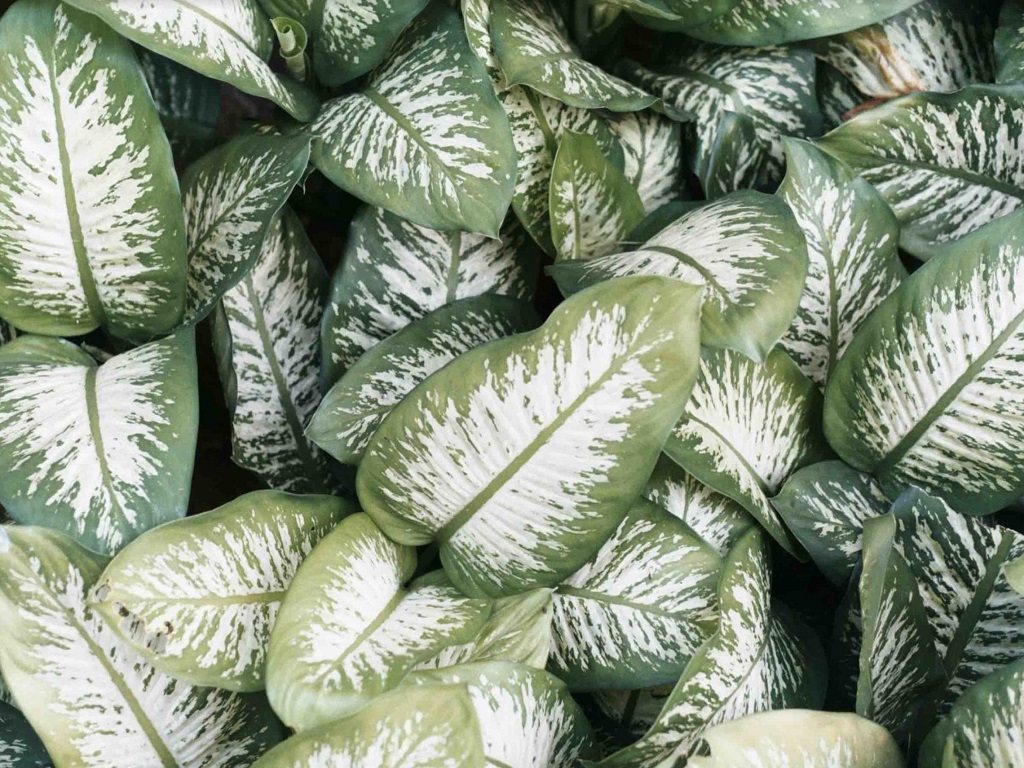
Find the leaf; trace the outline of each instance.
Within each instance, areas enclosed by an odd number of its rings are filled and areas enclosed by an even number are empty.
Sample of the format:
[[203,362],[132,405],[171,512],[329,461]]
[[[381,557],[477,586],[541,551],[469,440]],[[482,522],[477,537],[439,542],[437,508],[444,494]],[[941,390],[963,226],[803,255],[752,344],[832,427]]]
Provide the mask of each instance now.
[[828,461],[805,467],[792,474],[771,503],[790,531],[801,544],[824,575],[834,584],[841,587],[849,582],[861,553],[863,527],[866,521],[889,512],[889,501],[872,477],[857,471],[840,461]]
[[342,463],[359,464],[372,435],[390,411],[419,383],[466,351],[489,341],[535,328],[540,320],[528,304],[507,297],[485,294],[455,301],[431,312],[370,348],[330,389],[309,423],[306,433],[312,441]]
[[51,768],[52,763],[41,741],[21,712],[14,706],[5,702],[0,702],[0,764],[6,768]]
[[808,258],[808,276],[793,323],[780,344],[807,376],[823,387],[856,332],[877,305],[899,285],[907,273],[899,261],[897,246],[899,230],[895,217],[875,190],[838,161],[809,144],[787,138],[787,175],[778,194],[789,206],[806,238]]
[[816,388],[781,350],[774,350],[760,366],[733,351],[704,348],[699,376],[684,414],[668,438],[664,450],[669,457],[704,484],[738,502],[791,554],[797,550],[768,498],[778,492],[784,480],[799,468],[829,455],[819,430],[821,398]]
[[937,246],[962,237],[984,225],[1021,207],[1024,196],[1019,180],[1024,163],[1016,145],[1024,119],[1024,92],[1012,87],[972,85],[952,94],[916,94],[897,99],[855,117],[818,142],[821,148],[841,160],[875,186],[897,216],[901,229],[900,247],[922,260],[928,258]]
[[767,545],[759,529],[751,529],[728,554],[719,586],[720,625],[717,631],[690,660],[654,725],[640,741],[611,755],[599,764],[607,768],[618,766],[638,768],[678,764],[692,754],[704,731],[722,722],[766,709],[819,706],[824,697],[823,654],[813,635],[772,604],[770,596],[770,565]]
[[597,553],[555,589],[551,669],[574,690],[628,689],[675,682],[699,646],[714,632],[717,617],[716,588],[722,563],[721,556],[689,530],[683,522],[649,501],[637,502]]
[[506,223],[498,240],[465,233],[443,233],[418,226],[380,208],[365,207],[355,215],[340,269],[334,274],[321,331],[323,381],[329,388],[369,348],[423,316],[458,299],[485,294],[498,294],[526,300],[533,298],[538,267],[536,251],[530,247],[525,234],[512,219]]
[[624,172],[643,202],[645,213],[650,214],[666,204],[680,198],[684,175],[680,124],[650,109],[640,112],[614,115],[610,123],[610,127],[623,149],[625,163]]
[[170,330],[180,321],[184,300],[185,240],[181,205],[170,151],[148,89],[130,45],[92,17],[50,0],[19,0],[1,17],[0,33],[0,130],[6,139],[0,144],[0,305],[5,320],[26,331],[50,335],[81,335],[99,327],[138,343]]
[[311,158],[318,169],[339,187],[371,204],[384,207],[417,224],[443,230],[465,230],[496,238],[510,202],[515,176],[515,154],[508,122],[493,92],[486,70],[471,52],[457,14],[443,4],[434,4],[416,19],[395,44],[388,59],[372,72],[362,89],[327,102],[310,128],[315,137]]
[[299,564],[325,534],[353,508],[348,501],[328,496],[294,496],[274,491],[257,491],[240,497],[212,511],[166,524],[142,536],[120,552],[104,571],[89,605],[149,662],[165,673],[195,684],[244,691],[263,689],[266,645],[282,599]]
[[272,52],[273,31],[256,0],[204,0],[200,6],[189,0],[160,0],[159,4],[140,0],[70,0],[69,4],[96,15],[117,32],[133,42],[211,78],[231,84],[245,93],[272,100],[299,121],[308,121],[315,114],[318,101],[312,93],[294,81],[277,77],[266,62]]
[[[604,716],[611,721],[605,727],[614,729],[615,734],[612,738],[612,743],[618,743],[615,738],[622,733],[626,733],[626,739],[620,739],[627,744],[637,740],[654,724],[674,686],[671,684],[628,691],[600,691],[592,694],[593,701]],[[600,733],[602,724],[599,722],[594,725]]]
[[655,278],[620,279],[586,291],[561,304],[539,330],[494,342],[465,353],[407,396],[388,416],[372,438],[356,479],[360,504],[392,539],[411,545],[437,540],[444,569],[457,587],[468,594],[499,596],[558,583],[592,557],[639,495],[670,427],[681,411],[696,374],[698,289],[678,281]]
[[184,324],[194,325],[206,317],[214,308],[218,300],[246,276],[258,259],[272,221],[306,171],[309,155],[309,138],[304,136],[241,135],[212,151],[189,167],[181,177],[188,245],[188,291]]
[[111,628],[86,606],[86,595],[107,560],[84,549],[62,534],[40,528],[0,527],[0,620],[7,631],[0,647],[0,661],[5,679],[57,765],[96,766],[126,765],[143,766],[247,766],[282,734],[265,704],[256,698],[212,689],[195,688],[156,671],[119,640]]
[[45,341],[22,337],[0,348],[0,467],[0,501],[14,520],[27,525],[42,525],[69,533],[81,544],[98,551],[114,552],[148,528],[185,515],[193,466],[198,420],[198,404],[194,335],[188,330],[124,353],[99,367],[83,352],[59,340]]
[[782,768],[788,766],[807,768],[903,768],[905,764],[899,748],[888,732],[867,720],[850,713],[818,712],[792,709],[760,713],[717,725],[702,735],[711,756],[695,757],[686,764],[692,768]]
[[417,565],[414,549],[391,542],[364,513],[347,516],[312,552],[300,566],[282,603],[270,640],[266,677],[268,697],[277,715],[293,729],[304,730],[350,714],[367,704],[373,697],[397,686],[410,670],[451,644],[472,641],[491,609],[488,601],[465,598],[450,586],[428,585],[409,591],[402,586]]
[[548,0],[491,0],[491,33],[494,50],[508,86],[524,85],[542,94],[574,107],[593,109],[601,108],[616,112],[633,112],[649,106],[656,100],[632,85],[607,73],[597,66],[582,58],[569,38],[564,22]]
[[625,175],[603,155],[596,141],[589,135],[567,131],[562,136],[551,172],[549,199],[552,235],[558,259],[590,259],[614,250],[621,242],[644,218],[643,202]]
[[997,221],[942,249],[875,310],[848,348],[833,375],[826,393],[823,427],[831,445],[850,466],[874,474],[891,499],[910,484],[940,497],[961,512],[978,515],[995,511],[1021,494],[1024,478],[1017,458],[1024,440],[1019,414],[1024,413],[1024,399],[1014,386],[1024,317],[1016,284],[1024,277],[1024,242],[1019,231],[1023,213]]
[[660,275],[674,278],[705,288],[705,300],[702,312],[702,344],[735,349],[756,360],[763,360],[791,323],[800,296],[807,268],[805,241],[788,206],[778,198],[751,191],[741,191],[716,201],[689,206],[685,213],[635,250],[615,252],[594,258],[558,262],[547,270],[566,294],[608,279],[629,275]]
[[850,113],[865,102],[865,97],[846,76],[824,61],[818,60],[817,65],[816,80],[819,102],[823,116],[823,128],[828,132],[842,124]]
[[995,81],[1000,84],[1012,84],[1024,82],[1024,0],[1007,0],[1002,5],[999,17],[999,24],[994,37],[994,46],[997,69]]

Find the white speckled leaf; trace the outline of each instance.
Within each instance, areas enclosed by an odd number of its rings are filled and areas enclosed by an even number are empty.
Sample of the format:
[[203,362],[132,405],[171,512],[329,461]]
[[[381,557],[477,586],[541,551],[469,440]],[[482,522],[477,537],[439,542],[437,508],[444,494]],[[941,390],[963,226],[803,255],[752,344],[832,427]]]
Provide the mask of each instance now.
[[72,0],[69,4],[98,16],[120,34],[132,41],[212,78],[229,83],[245,93],[270,99],[299,120],[310,120],[317,109],[317,99],[310,91],[293,80],[278,77],[267,63],[273,47],[273,30],[256,0],[169,0]]
[[688,397],[697,370],[699,289],[667,278],[623,278],[586,290],[562,303],[539,330],[494,342],[465,353],[414,390],[388,416],[372,438],[356,479],[361,504],[391,538],[412,545],[438,541],[442,563],[453,583],[468,594],[500,596],[542,586],[553,586],[588,561],[641,493],[666,436]]
[[343,499],[327,496],[295,496],[274,491],[256,491],[211,511],[167,524],[140,537],[120,552],[103,572],[89,606],[110,623],[135,650],[165,674],[197,684],[242,691],[263,689],[267,642],[285,591],[304,556],[355,506]]
[[625,159],[624,173],[640,196],[646,213],[650,214],[664,205],[681,197],[684,183],[684,170],[680,124],[653,110],[646,110],[641,112],[613,115],[609,126],[621,145]]
[[5,628],[4,642],[0,646],[0,664],[5,679],[57,765],[105,768],[115,765],[173,768],[244,768],[281,737],[280,729],[264,702],[252,696],[211,689],[196,688],[156,671],[119,639],[112,629],[86,606],[86,595],[107,561],[56,532],[16,526],[0,528],[0,622]]
[[60,341],[22,337],[0,348],[0,502],[19,523],[57,528],[95,551],[113,552],[147,529],[186,514],[199,420],[194,334],[184,330],[174,336],[122,353],[100,366],[79,349]]
[[491,609],[490,601],[463,597],[452,586],[427,584],[407,591],[403,586],[416,566],[415,550],[390,541],[364,513],[348,516],[315,548],[298,569],[278,614],[269,645],[266,680],[268,696],[277,715],[292,728],[306,729],[332,721],[358,710],[377,695],[396,686],[419,663],[432,657],[447,645],[472,641]]
[[841,125],[852,111],[863,104],[866,98],[847,77],[826,62],[819,60],[817,64],[816,83],[818,99],[823,116],[823,129],[829,131]]
[[185,250],[183,215],[170,149],[141,70],[130,45],[95,18],[50,0],[19,0],[0,19],[0,182],[0,309],[5,319],[26,331],[50,335],[81,335],[102,326],[118,336],[140,343],[171,329],[180,321],[184,304]]
[[0,765],[4,768],[51,768],[52,763],[41,741],[23,714],[12,704],[7,702],[10,697],[0,695]]
[[963,239],[944,248],[876,309],[848,348],[828,385],[824,414],[825,432],[832,446],[849,465],[874,474],[892,499],[911,484],[942,498],[961,512],[978,515],[996,511],[1024,491],[1024,470],[1017,458],[1024,447],[1024,392],[1015,384],[1024,358],[1024,254],[1023,211],[994,222]]
[[1024,0],[1006,0],[1002,6],[999,17],[999,23],[994,40],[995,55],[997,67],[996,82],[1002,84],[1024,83]]

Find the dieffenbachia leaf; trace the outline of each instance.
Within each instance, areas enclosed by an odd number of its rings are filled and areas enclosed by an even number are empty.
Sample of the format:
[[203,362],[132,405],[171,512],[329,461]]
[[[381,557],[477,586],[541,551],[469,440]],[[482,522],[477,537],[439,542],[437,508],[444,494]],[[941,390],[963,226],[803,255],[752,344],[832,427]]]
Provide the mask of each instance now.
[[57,765],[103,768],[118,765],[200,768],[247,766],[282,734],[265,703],[256,697],[212,689],[194,687],[156,671],[124,643],[86,604],[87,593],[99,576],[107,559],[84,549],[62,534],[39,528],[8,526],[0,529],[0,622],[5,628],[4,642],[0,644],[0,668],[14,695]]
[[779,198],[744,189],[711,203],[691,205],[683,215],[635,250],[619,251],[595,258],[559,262],[547,269],[564,293],[571,293],[607,279],[629,275],[662,275],[704,287],[705,296],[701,322],[702,344],[735,349],[756,360],[763,360],[790,325],[799,302],[807,269],[807,255],[804,237],[789,207]]
[[875,24],[817,41],[811,44],[817,55],[835,67],[850,79],[860,92],[870,97],[889,98],[919,91],[952,92],[972,83],[991,82],[994,71],[992,48],[992,20],[984,2],[965,4],[956,0],[923,0],[903,12]]
[[822,121],[815,90],[815,62],[812,54],[805,50],[776,47],[764,48],[735,48],[702,44],[670,61],[670,66],[652,69],[628,61],[622,67],[626,77],[692,119],[696,134],[690,164],[710,198],[739,189],[728,181],[749,186],[771,185],[781,179],[784,163],[782,137],[786,135],[802,137],[819,135]]
[[840,461],[828,461],[805,467],[791,475],[779,493],[771,501],[773,507],[825,576],[839,587],[849,582],[861,553],[863,527],[866,520],[886,514],[891,504],[871,475],[859,472]]
[[616,250],[625,236],[644,219],[644,205],[636,190],[621,170],[606,158],[594,138],[584,134],[567,131],[562,135],[551,171],[549,197],[551,232],[557,260],[586,260]]
[[819,60],[817,64],[816,77],[817,94],[823,117],[823,129],[829,131],[841,125],[850,113],[864,103],[866,98],[847,77],[826,62]]
[[829,455],[820,431],[821,394],[781,349],[772,351],[761,365],[733,351],[704,348],[698,379],[684,414],[665,443],[665,454],[700,481],[741,504],[790,553],[797,551],[780,517],[768,501],[795,470]]
[[242,691],[263,689],[266,645],[285,591],[304,556],[353,508],[350,502],[332,496],[295,496],[275,491],[254,491],[212,511],[169,523],[141,536],[120,552],[103,572],[89,607],[109,622],[145,659],[166,674],[197,684]]
[[897,248],[899,229],[895,217],[875,190],[838,161],[805,142],[787,138],[787,174],[778,194],[788,204],[805,236],[808,256],[807,278],[793,322],[780,344],[806,375],[822,387],[856,332],[874,308],[900,284],[906,273],[899,260]]
[[960,238],[985,224],[1018,209],[1024,202],[1024,154],[1017,150],[1024,121],[1024,90],[1011,86],[971,85],[953,94],[927,93],[899,98],[855,117],[819,141],[819,146],[846,163],[876,187],[897,216],[901,227],[900,247],[922,259],[929,257],[935,246]]
[[39,737],[19,709],[7,701],[5,697],[0,696],[0,765],[4,768],[52,768],[52,763]]
[[892,499],[910,484],[942,498],[959,511],[978,515],[993,512],[1020,495],[1024,485],[1024,471],[1016,457],[1024,447],[1024,395],[1013,385],[1024,339],[1024,300],[1018,287],[1024,280],[1024,212],[1007,216],[942,249],[872,313],[846,351],[827,387],[824,415],[825,434],[834,449],[849,465],[874,474]]
[[351,716],[297,734],[264,755],[251,768],[292,768],[320,766],[415,766],[425,768],[485,768],[483,746],[472,699],[464,686],[445,686],[433,685],[420,688],[406,688],[381,695]]
[[329,387],[369,348],[423,316],[455,300],[485,294],[499,294],[529,301],[534,295],[539,256],[513,218],[504,225],[499,240],[461,232],[444,233],[417,225],[380,208],[365,207],[354,216],[341,267],[334,275],[321,332],[323,380]]
[[608,722],[603,722],[599,719],[594,720],[595,729],[608,738],[609,743],[624,746],[636,741],[646,733],[655,722],[675,684],[671,684],[626,691],[595,691],[591,696],[593,702]]
[[114,552],[150,527],[184,516],[188,500],[198,425],[198,400],[194,334],[183,330],[174,336],[122,353],[99,367],[85,352],[62,341],[21,337],[0,348],[0,502],[17,522],[59,529],[95,551]]
[[648,768],[678,764],[692,754],[705,730],[725,721],[767,709],[821,706],[824,696],[823,653],[812,633],[772,601],[769,551],[762,532],[753,528],[735,545],[726,558],[718,590],[720,617],[718,630],[691,658],[653,726],[638,742],[611,755],[599,764],[607,768]]
[[490,29],[494,51],[507,85],[526,86],[539,93],[574,107],[593,109],[601,108],[616,112],[631,112],[646,108],[656,101],[653,97],[584,59],[570,40],[564,21],[549,0],[491,0]]
[[269,646],[266,679],[269,699],[277,715],[292,728],[307,729],[355,712],[376,695],[395,687],[418,664],[436,655],[444,646],[471,641],[490,612],[490,601],[463,597],[453,586],[428,584],[408,591],[403,586],[416,567],[416,550],[390,541],[364,513],[349,516],[317,545],[297,571],[274,624]]
[[370,348],[330,389],[309,423],[306,433],[313,442],[342,463],[359,464],[372,435],[386,416],[416,385],[463,353],[486,342],[535,328],[540,323],[536,312],[524,302],[503,296],[485,294],[455,301],[431,312]]
[[720,724],[702,734],[706,756],[695,756],[686,763],[689,768],[904,768],[903,756],[896,742],[885,729],[855,714],[790,709],[759,713]]
[[0,295],[3,318],[25,331],[50,335],[80,335],[102,326],[116,336],[140,342],[166,332],[180,322],[184,304],[185,250],[183,215],[170,149],[141,70],[130,45],[95,18],[52,0],[19,0],[0,19],[0,127]]
[[500,596],[542,586],[555,586],[580,567],[596,552],[640,494],[666,436],[692,389],[698,361],[699,288],[665,278],[622,278],[586,290],[562,303],[539,330],[490,343],[464,354],[423,383],[395,407],[372,438],[356,479],[361,505],[393,539],[410,545],[438,541],[443,566],[455,585],[468,594]]
[[681,130],[679,123],[653,110],[646,110],[641,112],[612,115],[610,126],[623,150],[625,175],[639,194],[646,214],[651,214],[664,205],[680,198],[684,180]]
[[250,134],[240,136],[210,152],[187,169],[181,178],[188,246],[188,291],[184,322],[189,325],[195,325],[209,314],[223,294],[239,283],[252,268],[259,256],[272,221],[306,171],[309,157],[309,138],[304,136],[257,135]]
[[629,511],[615,531],[594,556],[554,590],[553,648],[550,668],[574,690],[628,689],[674,682],[699,646],[714,632],[717,619],[716,589],[723,558],[678,519],[650,501],[640,501]]
[[994,45],[997,68],[996,82],[1002,84],[1024,83],[1024,0],[1006,0],[1001,7],[998,26],[994,40]]
[[384,207],[420,225],[446,230],[465,230],[496,237],[509,206],[515,177],[515,151],[507,119],[497,99],[485,68],[470,49],[457,13],[441,2],[428,7],[400,37],[387,60],[375,69],[361,89],[326,103],[314,123],[313,163],[336,185],[371,204]]
[[71,0],[69,4],[96,15],[121,35],[138,44],[206,76],[231,84],[246,93],[272,100],[298,120],[311,120],[319,103],[312,93],[293,80],[278,77],[267,63],[273,48],[273,29],[256,0],[203,0],[202,5],[190,0]]
[[225,293],[213,316],[214,349],[228,406],[232,416],[232,460],[255,473],[271,488],[293,492],[329,492],[334,486],[326,456],[304,435],[304,429],[319,403],[320,345],[319,332],[327,290],[327,274],[296,216],[287,207],[272,221],[253,269],[236,286]]

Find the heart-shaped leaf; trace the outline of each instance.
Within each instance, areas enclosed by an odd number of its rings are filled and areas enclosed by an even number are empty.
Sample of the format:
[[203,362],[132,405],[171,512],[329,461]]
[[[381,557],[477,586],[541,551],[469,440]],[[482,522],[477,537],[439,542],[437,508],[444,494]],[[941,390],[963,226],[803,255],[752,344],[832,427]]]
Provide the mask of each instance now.
[[639,194],[646,213],[650,214],[668,203],[680,198],[684,178],[681,130],[679,123],[653,110],[613,115],[610,127],[621,145],[624,156],[624,171],[627,178]]

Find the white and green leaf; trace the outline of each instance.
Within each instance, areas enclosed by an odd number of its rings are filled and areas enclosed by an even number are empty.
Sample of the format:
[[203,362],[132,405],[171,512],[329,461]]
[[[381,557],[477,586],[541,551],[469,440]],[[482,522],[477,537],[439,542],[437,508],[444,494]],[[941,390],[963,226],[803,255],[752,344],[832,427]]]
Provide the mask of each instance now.
[[998,26],[994,40],[994,46],[997,69],[995,82],[1002,84],[1024,83],[1024,0],[1006,0],[1001,7]]
[[625,175],[638,193],[643,204],[645,213],[649,215],[667,203],[680,199],[684,176],[684,167],[680,124],[653,109],[640,112],[613,115],[609,124],[623,150]]
[[0,695],[0,766],[7,768],[52,768],[52,763],[41,741],[27,720],[17,707],[7,701]]

